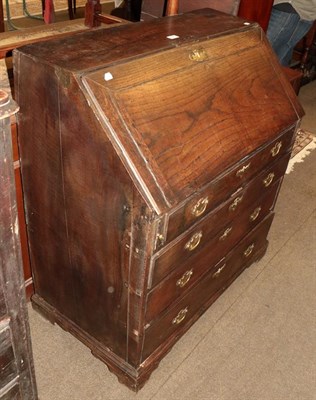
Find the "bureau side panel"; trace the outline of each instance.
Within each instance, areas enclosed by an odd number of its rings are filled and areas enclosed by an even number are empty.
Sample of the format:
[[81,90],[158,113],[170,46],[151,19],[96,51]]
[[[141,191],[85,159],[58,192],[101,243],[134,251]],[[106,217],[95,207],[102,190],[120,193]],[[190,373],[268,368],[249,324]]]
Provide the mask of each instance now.
[[[130,180],[78,86],[76,79],[70,74],[26,58],[22,55],[20,60],[19,83],[19,97],[22,113],[20,128],[21,153],[28,220],[32,265],[35,277],[35,293],[60,313],[63,327],[70,329],[93,349],[99,347],[109,349],[122,359],[126,359],[127,291],[126,286],[129,254],[125,245],[129,242],[131,187]],[[33,108],[26,107],[27,97],[32,100]],[[37,79],[26,78],[33,74]]]

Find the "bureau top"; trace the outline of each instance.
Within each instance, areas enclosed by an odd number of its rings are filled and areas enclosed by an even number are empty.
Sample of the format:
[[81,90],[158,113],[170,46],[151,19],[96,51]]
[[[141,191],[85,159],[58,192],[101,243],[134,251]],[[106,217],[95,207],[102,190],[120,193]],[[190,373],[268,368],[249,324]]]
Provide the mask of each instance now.
[[[250,28],[243,24],[243,20],[209,9],[204,9],[182,15],[155,19],[149,22],[144,22],[115,26],[110,29],[100,29],[76,34],[60,39],[52,40],[25,46],[18,50],[54,65],[70,70],[79,72],[122,61],[131,58],[143,56],[159,51],[164,51],[188,43],[218,35],[231,34],[239,30],[245,30]],[[252,25],[254,29],[258,29],[257,23]],[[175,39],[168,38],[173,35],[179,36]]]
[[[60,95],[76,101],[83,96],[86,100],[84,107],[92,109],[105,134],[112,144],[136,186],[149,206],[159,214],[169,210],[200,190],[224,171],[271,141],[297,123],[302,114],[302,110],[292,89],[285,77],[258,24],[249,24],[238,18],[210,10],[201,11],[103,30],[92,31],[53,41],[26,46],[17,51],[22,64],[24,59],[32,60],[43,73],[27,78],[31,87],[38,76],[54,76],[61,88]],[[62,123],[58,132],[64,133]]]

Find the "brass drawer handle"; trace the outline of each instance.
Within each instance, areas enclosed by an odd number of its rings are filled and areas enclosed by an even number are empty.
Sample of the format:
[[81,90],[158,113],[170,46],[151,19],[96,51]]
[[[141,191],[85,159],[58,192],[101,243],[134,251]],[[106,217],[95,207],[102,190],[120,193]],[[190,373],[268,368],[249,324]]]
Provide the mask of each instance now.
[[196,217],[198,217],[202,215],[205,211],[207,207],[209,201],[208,197],[206,197],[198,200],[196,204],[192,207],[192,214]]
[[282,142],[277,142],[271,150],[271,154],[273,158],[274,157],[279,153],[282,146]]
[[229,229],[228,227],[220,237],[219,240],[222,241],[226,239],[228,237],[232,230],[232,227],[229,227]]
[[200,243],[202,236],[202,231],[195,233],[191,238],[185,245],[185,249],[191,251],[192,251],[196,248],[197,248]]
[[236,198],[235,199],[231,205],[229,207],[229,211],[235,211],[240,202],[242,201],[243,197],[241,196]]
[[250,218],[249,216],[250,221],[255,221],[259,215],[261,211],[261,207],[260,206],[256,208],[250,216]]
[[267,187],[271,184],[275,176],[275,174],[273,173],[269,173],[268,175],[263,181],[264,186]]
[[251,162],[249,162],[249,163],[245,165],[241,168],[238,171],[237,169],[236,176],[238,177],[242,177],[246,171],[250,168]]
[[198,48],[200,49],[195,49],[189,54],[189,58],[191,61],[200,62],[201,62],[207,59],[208,56],[206,50],[202,48]]
[[218,270],[214,272],[212,276],[212,278],[216,278],[220,275],[222,271],[226,266],[226,264],[223,265],[217,269]]
[[244,255],[245,257],[249,257],[253,251],[255,246],[254,243],[252,244],[244,251]]
[[172,324],[176,325],[181,323],[185,318],[187,314],[188,311],[188,307],[185,307],[187,308],[181,310],[176,317],[172,320]]
[[188,283],[191,278],[193,274],[193,269],[190,270],[185,272],[181,278],[177,280],[176,285],[177,286],[181,288],[182,288]]

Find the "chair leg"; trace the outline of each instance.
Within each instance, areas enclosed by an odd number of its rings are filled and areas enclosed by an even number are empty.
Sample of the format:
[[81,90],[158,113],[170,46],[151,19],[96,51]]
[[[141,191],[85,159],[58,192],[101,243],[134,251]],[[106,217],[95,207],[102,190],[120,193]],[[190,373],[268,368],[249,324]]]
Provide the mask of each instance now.
[[69,19],[72,20],[74,19],[73,7],[72,0],[68,0],[68,11]]
[[19,28],[12,22],[11,18],[10,9],[9,0],[6,0],[6,4],[5,2],[6,7],[7,21],[7,25],[10,31],[11,30],[16,30]]
[[45,0],[41,0],[42,8],[42,15],[44,18],[45,6]]

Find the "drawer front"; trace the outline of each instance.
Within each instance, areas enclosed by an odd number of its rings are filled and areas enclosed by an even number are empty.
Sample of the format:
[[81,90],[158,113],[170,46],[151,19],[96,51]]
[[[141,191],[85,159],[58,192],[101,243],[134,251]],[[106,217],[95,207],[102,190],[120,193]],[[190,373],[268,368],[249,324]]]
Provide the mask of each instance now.
[[[226,226],[195,256],[182,262],[164,279],[149,292],[147,301],[146,320],[147,323],[153,320],[173,302],[183,295],[199,280],[202,275],[221,259],[250,231],[259,223],[263,220],[273,207],[275,201],[275,197],[279,187],[279,182],[277,182],[268,193],[241,214],[230,224]],[[158,280],[160,276],[158,271],[154,278]]]
[[159,252],[154,255],[152,259],[151,272],[149,287],[154,285],[180,263],[187,259],[192,257],[199,253],[208,242],[213,237],[225,226],[235,219],[237,214],[239,215],[250,208],[254,203],[258,201],[258,194],[263,195],[270,191],[271,186],[281,177],[283,176],[287,166],[290,155],[286,154],[283,158],[255,178],[247,185],[238,191],[226,202],[215,209],[197,224],[191,228],[177,240],[171,243]]
[[189,327],[207,308],[218,296],[238,275],[243,269],[255,261],[263,252],[267,245],[266,237],[270,228],[274,214],[271,214],[248,235],[218,264],[195,286],[174,306],[168,309],[165,314],[151,325],[147,325],[145,333],[145,339],[143,351],[143,361],[154,351],[167,340],[174,340],[183,334]]
[[17,368],[14,355],[9,326],[5,326],[0,332],[0,387],[3,387],[10,383],[17,375]]
[[284,134],[262,150],[249,157],[227,172],[226,172],[213,181],[209,186],[199,193],[195,195],[192,199],[170,214],[167,231],[164,239],[164,243],[168,243],[195,223],[202,218],[216,206],[245,183],[248,180],[258,174],[259,171],[269,164],[279,159],[285,154],[290,152],[293,141],[293,137],[295,130],[294,126]]

